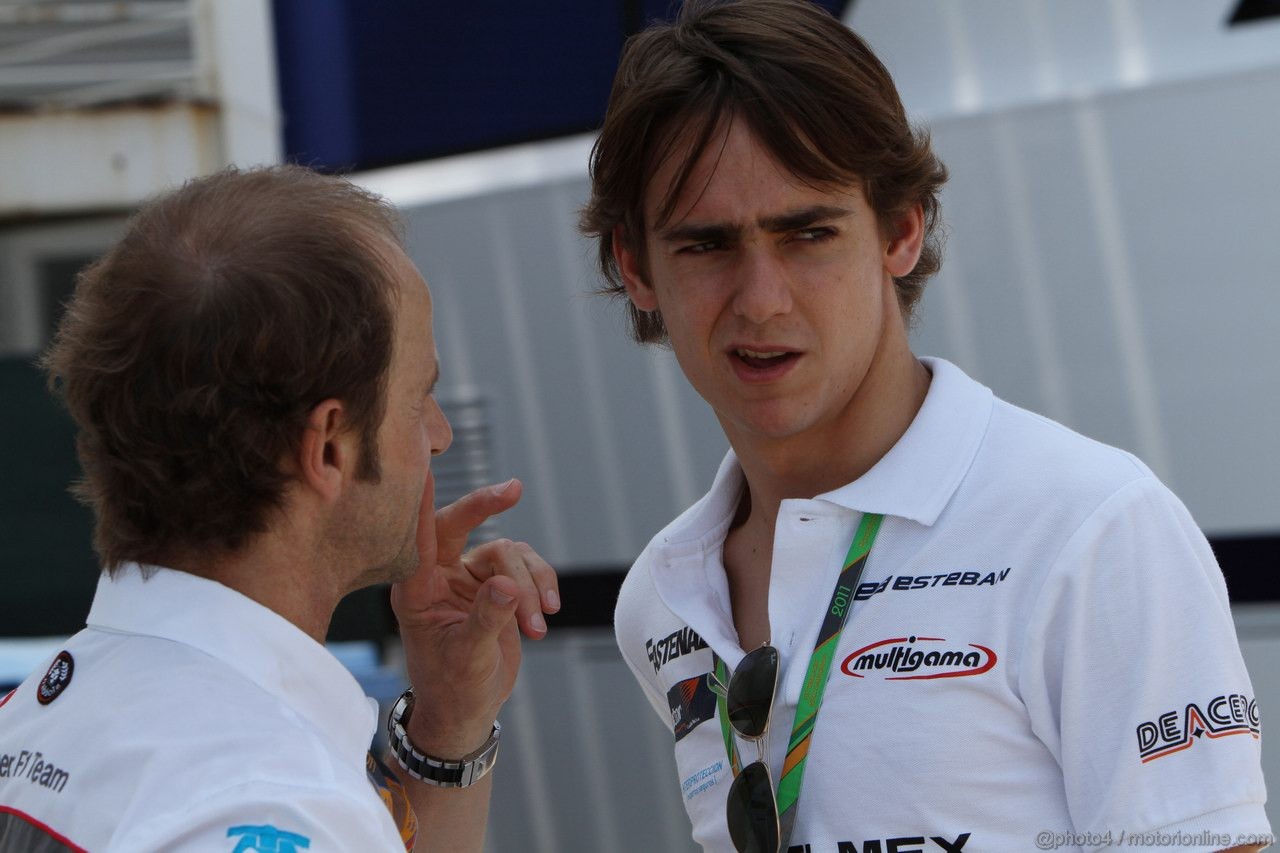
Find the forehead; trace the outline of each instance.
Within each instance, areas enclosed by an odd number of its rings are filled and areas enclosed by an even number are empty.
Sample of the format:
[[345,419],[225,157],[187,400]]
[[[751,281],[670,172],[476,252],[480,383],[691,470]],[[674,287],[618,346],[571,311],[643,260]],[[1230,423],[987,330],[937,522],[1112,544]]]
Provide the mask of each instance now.
[[387,242],[381,247],[382,259],[394,282],[394,295],[399,313],[408,310],[423,310],[430,311],[431,301],[429,290],[421,273],[402,247],[395,243]]
[[667,154],[654,170],[646,187],[644,202],[645,221],[651,233],[687,221],[723,221],[742,222],[803,207],[863,198],[860,185],[855,179],[841,184],[820,186],[790,171],[744,121],[726,121],[717,127],[693,164],[678,193],[673,195],[700,130],[694,122],[675,131]]
[[434,350],[432,327],[432,300],[428,286],[421,274],[401,247],[393,245],[387,248],[386,261],[394,276],[394,288],[392,303],[396,329],[396,350],[408,359],[419,360],[423,358],[432,359]]

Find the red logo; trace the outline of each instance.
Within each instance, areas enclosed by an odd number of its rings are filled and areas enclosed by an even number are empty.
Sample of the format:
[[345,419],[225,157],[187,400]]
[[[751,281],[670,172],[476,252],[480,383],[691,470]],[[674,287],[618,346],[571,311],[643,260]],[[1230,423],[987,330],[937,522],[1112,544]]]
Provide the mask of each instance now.
[[887,681],[922,680],[980,675],[992,669],[997,661],[997,654],[988,647],[970,643],[962,647],[948,647],[945,638],[908,636],[886,639],[856,650],[842,662],[841,671],[850,677],[859,678],[872,677]]

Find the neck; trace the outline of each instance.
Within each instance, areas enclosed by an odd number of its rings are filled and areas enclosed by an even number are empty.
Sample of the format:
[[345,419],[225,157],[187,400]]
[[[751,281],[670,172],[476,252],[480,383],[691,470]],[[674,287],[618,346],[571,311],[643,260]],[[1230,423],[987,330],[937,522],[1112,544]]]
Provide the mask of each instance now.
[[250,545],[230,555],[211,560],[198,557],[176,557],[165,565],[221,583],[277,613],[321,644],[325,641],[334,610],[347,590],[339,586],[336,573],[316,570],[322,561],[321,556],[296,547],[292,537],[271,530],[253,539]]
[[811,498],[854,481],[871,469],[903,436],[923,404],[932,377],[927,368],[909,352],[904,339],[900,352],[886,358],[879,352],[847,407],[831,420],[796,435],[779,438],[755,436],[729,436],[746,478],[747,490],[739,516],[739,523],[745,523],[771,539],[781,501],[790,498]]

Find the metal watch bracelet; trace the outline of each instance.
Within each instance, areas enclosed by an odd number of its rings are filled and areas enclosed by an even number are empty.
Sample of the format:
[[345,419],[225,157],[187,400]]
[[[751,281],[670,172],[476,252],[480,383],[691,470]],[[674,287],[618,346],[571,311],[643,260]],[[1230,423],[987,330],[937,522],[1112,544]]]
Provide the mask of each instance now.
[[408,737],[406,729],[414,706],[414,693],[412,686],[401,695],[392,708],[387,721],[388,746],[401,767],[413,777],[427,784],[439,787],[462,788],[475,784],[491,771],[496,763],[500,733],[500,725],[495,721],[489,738],[480,748],[458,760],[442,760],[428,756],[416,749]]

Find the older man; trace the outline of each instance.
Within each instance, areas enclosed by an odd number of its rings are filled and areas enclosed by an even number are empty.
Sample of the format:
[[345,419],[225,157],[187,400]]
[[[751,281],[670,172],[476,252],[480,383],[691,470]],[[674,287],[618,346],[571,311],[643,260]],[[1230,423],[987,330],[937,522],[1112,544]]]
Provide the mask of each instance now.
[[[558,609],[556,574],[527,545],[500,541],[463,555],[468,532],[521,497],[518,481],[478,490],[436,514],[430,460],[450,446],[451,430],[432,394],[439,376],[428,287],[402,250],[394,215],[383,203],[342,180],[288,167],[213,175],[148,204],[135,216],[121,242],[82,276],[46,363],[79,428],[78,449],[85,476],[77,492],[96,512],[95,544],[104,569],[86,625],[49,663],[0,702],[0,851],[92,850],[371,851],[418,850],[481,850],[499,732],[495,717],[512,688],[520,660],[519,630],[536,639],[547,631],[542,614]],[[390,581],[412,688],[395,709],[390,732],[399,766],[394,772],[367,755],[376,709],[322,643],[338,600],[355,589]]]

